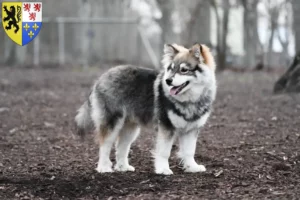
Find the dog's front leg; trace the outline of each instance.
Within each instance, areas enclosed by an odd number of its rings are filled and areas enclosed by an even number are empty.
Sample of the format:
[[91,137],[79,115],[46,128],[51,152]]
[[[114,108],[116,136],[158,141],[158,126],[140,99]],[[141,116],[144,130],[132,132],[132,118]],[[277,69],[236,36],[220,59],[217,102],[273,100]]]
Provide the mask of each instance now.
[[162,127],[159,127],[156,141],[155,158],[155,170],[156,174],[170,175],[173,174],[173,173],[169,166],[169,162],[168,160],[170,156],[171,152],[171,149],[174,141],[175,135],[173,132],[169,131]]
[[195,151],[196,149],[197,139],[199,132],[198,130],[194,130],[187,133],[181,133],[179,136],[179,143],[180,149],[178,153],[178,156],[181,160],[182,158],[183,166],[185,172],[202,172],[206,171],[206,170],[205,166],[197,164],[194,158]]

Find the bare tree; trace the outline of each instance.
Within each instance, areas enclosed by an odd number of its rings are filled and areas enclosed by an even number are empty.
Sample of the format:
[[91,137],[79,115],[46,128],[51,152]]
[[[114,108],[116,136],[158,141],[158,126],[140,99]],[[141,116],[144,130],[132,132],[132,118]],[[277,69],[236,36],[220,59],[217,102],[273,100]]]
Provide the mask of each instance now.
[[292,0],[293,17],[294,21],[293,19],[293,26],[295,34],[295,48],[297,49],[295,49],[297,53],[300,52],[300,25],[299,27],[300,21],[300,1],[298,0]]
[[[265,0],[264,3],[267,10],[268,15],[269,25],[270,34],[267,49],[268,55],[267,60],[267,64],[270,65],[271,61],[271,53],[273,52],[273,48],[274,40],[276,35],[280,37],[280,35],[278,35],[279,19],[279,17],[284,9],[285,9],[287,4],[290,1],[288,0]],[[282,42],[284,41],[282,40],[281,40]],[[282,43],[282,44],[286,45],[283,43]],[[281,39],[283,38],[278,38]]]
[[258,50],[262,51],[259,39],[258,32],[258,27],[257,20],[258,16],[257,11],[257,7],[259,0],[241,0],[242,5],[244,10],[243,15],[243,19],[244,25],[243,29],[244,39],[244,46],[245,52],[244,61],[244,65],[251,68],[255,66],[256,64],[256,58],[257,52]]
[[194,43],[206,43],[210,42],[210,5],[208,1],[200,0],[190,0],[188,1],[176,0],[175,10],[180,26],[180,33],[179,35],[180,43],[188,46]]
[[268,61],[267,59],[268,64],[270,64],[271,58],[271,52],[273,52],[273,48],[274,38],[275,30],[277,29],[278,23],[279,11],[280,13],[281,6],[280,4],[276,4],[276,2],[274,6],[274,1],[268,0],[267,3],[266,3],[269,15],[270,23],[269,21],[270,35],[268,45]]
[[283,21],[281,26],[282,26],[284,33],[284,37],[281,36],[283,35],[279,32],[279,28],[277,28],[277,33],[276,35],[282,47],[285,59],[286,59],[286,62],[289,62],[289,56],[288,49],[290,42],[290,30],[292,29],[292,25],[291,24],[292,20],[289,14],[290,10],[290,1],[286,1],[282,8],[284,12],[283,13]]
[[218,69],[223,71],[226,67],[227,47],[227,44],[228,28],[230,7],[230,1],[228,0],[223,0],[222,3],[223,14],[222,18],[218,7],[218,3],[216,0],[212,0],[210,1],[215,13],[217,24],[217,45],[216,49],[217,53],[217,57]]
[[168,43],[175,42],[171,40],[174,34],[173,29],[172,14],[174,10],[174,1],[170,0],[157,0],[157,2],[162,13],[162,16],[160,20],[158,20],[158,22],[161,28],[162,33],[161,34],[161,43],[162,45]]

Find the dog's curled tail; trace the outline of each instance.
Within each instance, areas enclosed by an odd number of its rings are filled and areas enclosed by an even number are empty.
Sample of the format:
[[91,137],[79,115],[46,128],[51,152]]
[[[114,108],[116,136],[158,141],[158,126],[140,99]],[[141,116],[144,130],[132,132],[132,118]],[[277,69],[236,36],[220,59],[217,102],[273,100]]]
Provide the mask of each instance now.
[[86,134],[90,131],[90,129],[93,124],[90,114],[90,109],[91,111],[90,105],[88,100],[86,101],[85,101],[83,105],[78,109],[77,114],[75,118],[75,122],[76,130],[75,134],[81,138],[82,139],[84,138]]

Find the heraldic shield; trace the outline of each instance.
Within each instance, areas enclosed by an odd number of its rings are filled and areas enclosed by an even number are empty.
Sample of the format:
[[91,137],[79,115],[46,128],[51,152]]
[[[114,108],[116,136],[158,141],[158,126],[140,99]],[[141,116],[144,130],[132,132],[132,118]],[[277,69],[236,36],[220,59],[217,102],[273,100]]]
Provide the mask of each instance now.
[[2,24],[5,31],[9,38],[19,45],[24,46],[33,40],[39,33],[41,29],[42,25],[42,2],[2,2]]

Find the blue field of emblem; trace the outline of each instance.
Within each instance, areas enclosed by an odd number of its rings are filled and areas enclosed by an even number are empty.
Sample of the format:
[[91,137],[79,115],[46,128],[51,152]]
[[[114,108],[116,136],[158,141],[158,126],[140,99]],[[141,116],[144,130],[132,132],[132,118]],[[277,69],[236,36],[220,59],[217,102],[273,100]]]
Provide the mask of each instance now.
[[33,40],[39,33],[40,30],[42,26],[42,22],[23,22],[22,25],[22,46],[26,45],[27,44]]

